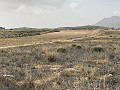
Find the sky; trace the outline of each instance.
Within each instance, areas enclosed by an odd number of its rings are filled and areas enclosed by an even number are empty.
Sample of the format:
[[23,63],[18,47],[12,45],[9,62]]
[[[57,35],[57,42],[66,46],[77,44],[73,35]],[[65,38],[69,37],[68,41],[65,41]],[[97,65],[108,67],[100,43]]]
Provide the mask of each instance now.
[[0,26],[2,26],[6,28],[26,27],[41,28],[51,28],[69,26],[75,26],[90,25],[94,24],[99,21],[103,18],[105,18],[113,16],[120,16],[120,0],[0,0]]

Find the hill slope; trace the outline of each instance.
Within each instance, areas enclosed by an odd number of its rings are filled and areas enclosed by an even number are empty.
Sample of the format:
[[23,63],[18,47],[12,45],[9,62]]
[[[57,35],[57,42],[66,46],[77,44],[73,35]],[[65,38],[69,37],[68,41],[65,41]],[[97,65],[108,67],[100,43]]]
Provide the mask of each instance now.
[[103,18],[102,20],[95,24],[95,26],[100,26],[109,27],[120,28],[120,17],[118,16],[113,16],[109,18]]

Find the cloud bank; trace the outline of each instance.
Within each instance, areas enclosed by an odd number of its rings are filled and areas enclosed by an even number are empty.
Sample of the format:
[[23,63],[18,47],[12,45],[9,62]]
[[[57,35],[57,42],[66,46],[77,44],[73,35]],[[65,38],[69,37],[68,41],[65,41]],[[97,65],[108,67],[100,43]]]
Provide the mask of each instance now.
[[29,13],[33,14],[38,15],[42,13],[46,13],[56,9],[67,8],[71,9],[75,9],[79,8],[81,4],[81,0],[0,0],[1,6],[0,8],[3,10],[8,12],[9,10],[10,12],[13,11],[20,13]]

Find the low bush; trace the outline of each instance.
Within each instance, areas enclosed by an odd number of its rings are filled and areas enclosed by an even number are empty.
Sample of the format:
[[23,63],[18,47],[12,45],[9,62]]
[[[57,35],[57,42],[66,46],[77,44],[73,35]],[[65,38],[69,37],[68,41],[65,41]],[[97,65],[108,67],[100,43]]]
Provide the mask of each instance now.
[[92,49],[96,52],[103,52],[104,50],[102,46],[96,46]]
[[64,48],[59,48],[58,47],[57,52],[63,53],[66,53],[68,51]]
[[72,44],[73,49],[74,48],[81,49],[82,47],[80,45]]
[[73,47],[74,47],[78,46],[75,44],[70,45]]
[[76,46],[77,49],[81,49],[82,47],[79,45]]

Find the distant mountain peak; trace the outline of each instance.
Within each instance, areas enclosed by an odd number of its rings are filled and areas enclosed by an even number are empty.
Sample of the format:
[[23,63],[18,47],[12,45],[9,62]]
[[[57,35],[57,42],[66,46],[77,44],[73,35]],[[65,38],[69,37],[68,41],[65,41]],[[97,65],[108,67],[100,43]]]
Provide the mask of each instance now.
[[100,26],[109,27],[120,28],[120,16],[113,16],[109,18],[104,18],[100,21],[95,24],[95,26]]
[[102,19],[107,19],[116,18],[120,18],[120,16],[112,16],[110,17],[104,18]]
[[113,16],[110,18],[120,18],[120,16]]

